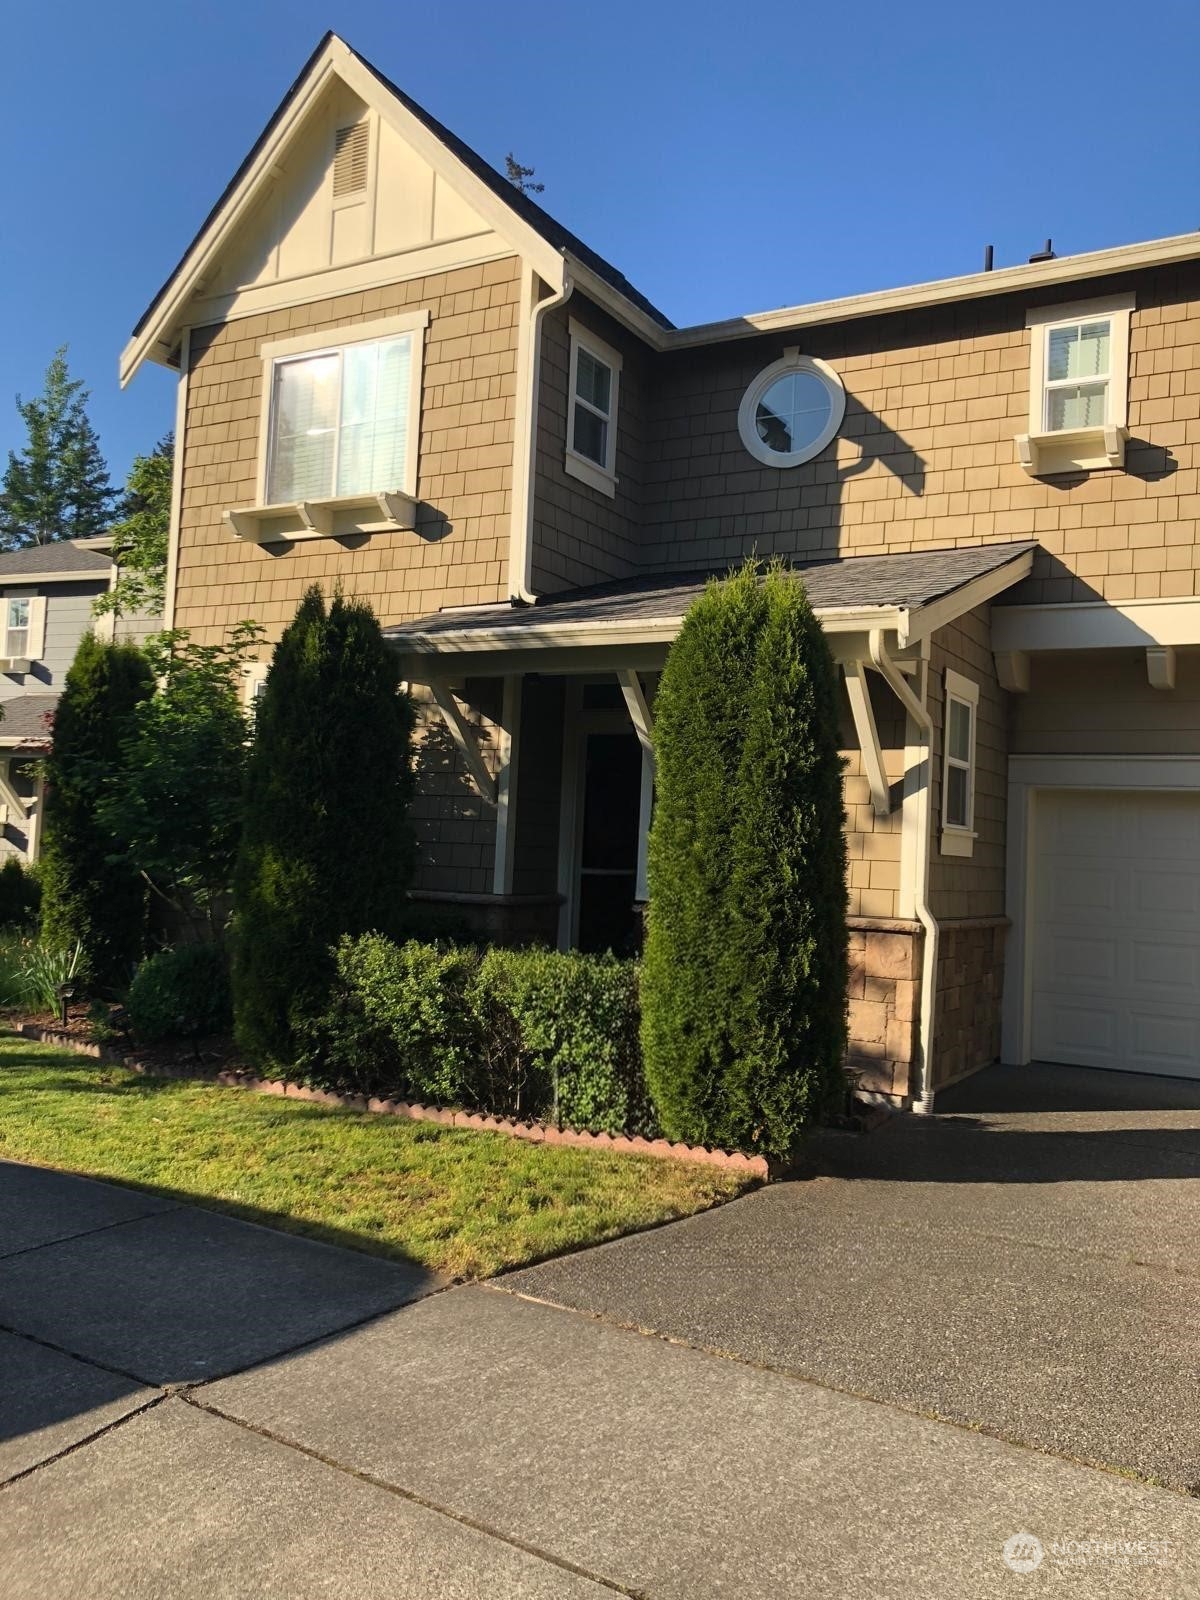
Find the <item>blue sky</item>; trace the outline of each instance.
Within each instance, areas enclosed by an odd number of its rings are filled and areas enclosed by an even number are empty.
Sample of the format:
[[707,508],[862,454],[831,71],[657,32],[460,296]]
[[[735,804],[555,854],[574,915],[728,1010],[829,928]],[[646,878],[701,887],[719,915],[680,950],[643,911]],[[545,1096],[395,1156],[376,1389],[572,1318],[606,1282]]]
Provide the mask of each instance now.
[[1005,6],[861,0],[853,7],[796,0],[720,5],[618,1],[586,7],[465,0],[417,5],[370,0],[216,0],[197,6],[156,0],[45,0],[8,9],[0,83],[7,189],[0,257],[0,452],[22,442],[12,396],[36,391],[54,347],[68,342],[72,368],[92,388],[92,414],[116,479],[173,421],[173,381],[162,369],[146,367],[123,394],[116,382],[117,357],[133,326],[324,30],[331,26],[496,165],[510,148],[546,182],[543,202],[681,324],[976,270],[990,241],[1000,266],[1025,259],[1048,236],[1066,253],[1200,228],[1200,123],[1195,110],[1200,11],[1176,0],[1145,13],[1105,0],[1012,0]]

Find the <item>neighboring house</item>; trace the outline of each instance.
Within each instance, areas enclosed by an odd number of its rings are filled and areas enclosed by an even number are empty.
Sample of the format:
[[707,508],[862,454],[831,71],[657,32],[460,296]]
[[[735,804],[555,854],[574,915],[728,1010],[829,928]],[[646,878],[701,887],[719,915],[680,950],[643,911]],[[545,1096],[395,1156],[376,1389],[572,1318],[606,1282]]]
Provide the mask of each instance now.
[[121,363],[124,381],[148,358],[180,371],[168,621],[211,640],[239,618],[257,618],[276,638],[310,582],[338,583],[374,605],[424,706],[418,893],[497,935],[626,948],[636,943],[652,797],[654,681],[699,583],[750,553],[782,555],[802,570],[842,671],[853,964],[850,1009],[852,1060],[878,1094],[928,1106],[934,1090],[1000,1055],[1200,1077],[1200,234],[678,329],[609,266],[332,35],[323,41],[140,323]]
[[49,748],[53,713],[82,634],[92,627],[101,635],[141,638],[162,623],[148,618],[93,617],[94,601],[111,587],[116,571],[103,537],[61,541],[0,553],[0,770],[0,860],[14,854],[30,862],[39,855],[42,796],[40,761]]

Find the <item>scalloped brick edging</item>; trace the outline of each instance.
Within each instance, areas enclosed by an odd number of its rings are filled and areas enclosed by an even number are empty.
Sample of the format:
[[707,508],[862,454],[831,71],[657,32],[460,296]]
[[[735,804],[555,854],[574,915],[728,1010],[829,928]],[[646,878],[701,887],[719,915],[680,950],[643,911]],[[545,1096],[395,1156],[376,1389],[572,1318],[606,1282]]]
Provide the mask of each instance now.
[[641,1137],[582,1132],[533,1122],[519,1122],[482,1113],[465,1112],[310,1088],[280,1080],[264,1080],[250,1072],[227,1069],[208,1074],[182,1067],[150,1065],[101,1045],[33,1024],[9,1024],[21,1036],[150,1075],[181,1079],[200,1079],[255,1092],[357,1111],[434,1123],[457,1128],[494,1132],[536,1143],[706,1164],[765,1180],[774,1175],[766,1157]]

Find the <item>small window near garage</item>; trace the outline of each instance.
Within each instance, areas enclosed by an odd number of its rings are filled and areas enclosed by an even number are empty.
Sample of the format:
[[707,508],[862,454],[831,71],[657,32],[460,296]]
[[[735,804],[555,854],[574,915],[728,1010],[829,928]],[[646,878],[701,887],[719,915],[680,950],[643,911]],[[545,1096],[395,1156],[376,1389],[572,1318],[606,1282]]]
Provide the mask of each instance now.
[[1133,296],[1125,296],[1029,311],[1026,319],[1031,335],[1029,433],[1016,436],[1020,463],[1035,476],[1122,466],[1127,433],[1129,336]]
[[570,325],[569,398],[565,471],[606,495],[614,496],[616,489],[615,460],[619,386],[622,364],[621,355],[572,318]]
[[945,674],[945,713],[943,731],[943,764],[941,849],[943,854],[965,856],[973,855],[976,772],[976,744],[979,685],[948,668]]
[[785,468],[803,464],[820,454],[836,435],[844,417],[846,400],[844,388],[835,371],[826,363],[792,348],[785,351],[783,357],[763,370],[746,391],[739,409],[739,430],[743,445],[754,458],[770,466]]

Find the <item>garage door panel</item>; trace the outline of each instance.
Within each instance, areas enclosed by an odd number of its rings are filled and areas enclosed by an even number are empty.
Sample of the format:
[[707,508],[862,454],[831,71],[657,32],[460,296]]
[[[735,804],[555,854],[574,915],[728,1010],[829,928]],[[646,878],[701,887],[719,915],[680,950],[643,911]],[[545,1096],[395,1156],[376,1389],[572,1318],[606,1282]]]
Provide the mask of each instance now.
[[1032,907],[1032,1044],[1036,1057],[1072,1064],[1200,1077],[1200,794],[1062,792],[1041,795],[1036,817]]

